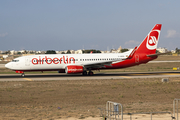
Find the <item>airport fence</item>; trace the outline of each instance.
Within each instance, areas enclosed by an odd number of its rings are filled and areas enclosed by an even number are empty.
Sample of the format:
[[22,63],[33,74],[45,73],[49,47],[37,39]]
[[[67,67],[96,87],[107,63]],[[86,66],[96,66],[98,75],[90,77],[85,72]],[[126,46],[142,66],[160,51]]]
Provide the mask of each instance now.
[[[173,106],[174,110],[174,117],[171,112],[148,112],[132,113],[123,113],[123,105],[120,103],[113,102],[109,101],[107,101],[106,105],[106,109],[98,108],[100,111],[100,116],[104,118],[104,120],[123,120],[123,115],[128,115],[130,116],[130,120],[132,120],[132,115],[139,115],[146,114],[150,114],[150,116],[151,120],[153,120],[153,115],[158,114],[169,114],[171,115],[171,119],[173,120],[174,119],[178,120],[178,110],[176,107],[177,119],[175,117],[175,109]],[[180,99],[177,99],[173,100],[177,102],[176,103],[176,105],[178,104],[177,100],[179,101]],[[175,105],[175,104],[173,105],[174,107]],[[172,102],[174,103],[175,103],[175,102]]]
[[[139,115],[146,114],[150,114],[151,120],[154,120],[152,119],[153,117],[152,116],[156,114],[171,114],[171,119],[173,120],[172,113],[170,112],[142,112],[140,113],[122,113],[125,115],[130,115],[130,120],[132,120],[132,115]],[[123,120],[123,119],[122,118],[122,120]]]
[[173,101],[173,119],[179,120],[178,112],[179,110],[178,101],[179,103],[180,99],[175,98]]

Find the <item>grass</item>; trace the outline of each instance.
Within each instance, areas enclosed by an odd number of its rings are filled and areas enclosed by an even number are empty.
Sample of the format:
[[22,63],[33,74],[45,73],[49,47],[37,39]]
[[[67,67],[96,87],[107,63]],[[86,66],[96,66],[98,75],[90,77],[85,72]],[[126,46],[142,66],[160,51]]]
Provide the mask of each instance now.
[[[83,80],[61,81],[38,81],[34,82],[24,81],[0,82],[0,90],[1,116],[4,112],[5,115],[8,112],[17,114],[21,114],[27,118],[30,118],[35,112],[44,116],[47,112],[56,118],[60,117],[56,112],[60,112],[61,116],[75,116],[82,119],[87,116],[97,116],[99,113],[98,108],[104,108],[107,101],[112,101],[117,102],[123,104],[124,108],[124,112],[135,112],[162,111],[172,111],[172,102],[174,98],[178,98],[180,95],[180,89],[178,85],[180,83],[178,78],[171,78],[168,83],[162,83],[160,78],[145,78],[141,79],[137,79],[105,80]],[[28,113],[22,114],[22,113],[28,109]],[[13,86],[18,84],[22,86]],[[22,107],[26,105],[28,107]],[[62,109],[58,109],[59,106]],[[81,114],[83,116],[78,116]]]

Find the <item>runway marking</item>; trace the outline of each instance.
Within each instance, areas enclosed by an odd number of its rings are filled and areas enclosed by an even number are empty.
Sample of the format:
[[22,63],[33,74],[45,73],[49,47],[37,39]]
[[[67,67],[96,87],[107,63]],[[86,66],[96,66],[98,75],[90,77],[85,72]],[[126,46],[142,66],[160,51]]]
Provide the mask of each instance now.
[[163,74],[166,75],[180,75],[175,73],[174,73],[171,73],[167,74]]
[[130,77],[124,76],[120,76],[120,77],[127,78],[132,78]]
[[150,74],[130,74],[128,75],[135,76],[139,76],[148,75],[152,75]]
[[26,78],[22,78],[28,81],[34,81],[32,79]]
[[179,73],[158,73],[150,74],[147,73],[143,74],[130,74],[128,75],[135,76],[142,76],[149,75],[147,76],[154,75],[179,75]]

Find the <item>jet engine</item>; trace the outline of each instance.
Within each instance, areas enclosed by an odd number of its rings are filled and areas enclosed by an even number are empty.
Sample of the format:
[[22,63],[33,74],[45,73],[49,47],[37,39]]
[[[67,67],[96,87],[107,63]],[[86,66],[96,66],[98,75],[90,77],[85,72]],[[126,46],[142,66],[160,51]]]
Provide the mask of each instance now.
[[71,65],[65,67],[65,72],[68,74],[81,73],[83,72],[83,66]]

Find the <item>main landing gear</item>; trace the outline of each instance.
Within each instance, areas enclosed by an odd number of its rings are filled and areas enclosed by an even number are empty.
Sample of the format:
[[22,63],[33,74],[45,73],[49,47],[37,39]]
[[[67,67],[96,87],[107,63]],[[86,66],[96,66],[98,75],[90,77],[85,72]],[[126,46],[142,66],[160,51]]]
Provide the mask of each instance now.
[[91,71],[90,70],[87,74],[87,71],[83,71],[82,75],[85,76],[87,75],[92,76],[94,73]]
[[83,71],[82,75],[84,76],[87,75],[87,71]]
[[24,77],[25,76],[24,71],[16,71],[16,73],[21,73],[21,77]]
[[91,71],[89,71],[88,74],[90,76],[92,76],[94,73]]

